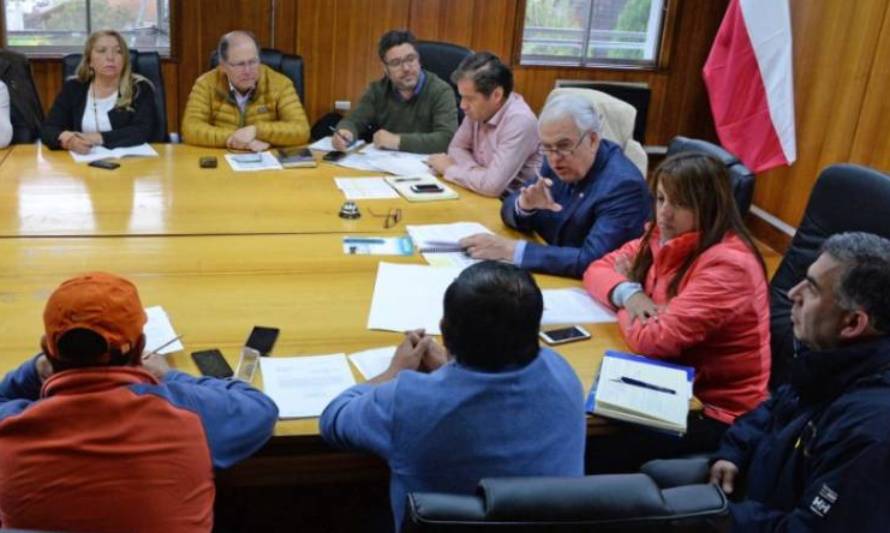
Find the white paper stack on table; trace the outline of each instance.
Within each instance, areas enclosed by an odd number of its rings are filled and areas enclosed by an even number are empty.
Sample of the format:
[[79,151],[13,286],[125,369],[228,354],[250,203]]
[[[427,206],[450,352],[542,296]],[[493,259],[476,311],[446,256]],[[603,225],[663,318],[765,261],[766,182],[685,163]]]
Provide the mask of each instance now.
[[401,332],[421,328],[425,329],[428,334],[440,335],[439,323],[443,314],[443,299],[445,291],[450,284],[460,273],[462,269],[403,264],[394,264],[379,262],[367,327],[371,329],[385,330]]
[[395,353],[396,346],[388,346],[379,348],[369,349],[349,354],[348,358],[363,376],[366,380],[373,378],[384,372],[388,368]]
[[327,355],[287,357],[262,357],[259,362],[263,377],[264,391],[278,405],[280,419],[295,418],[318,417],[331,400],[344,390],[356,383],[344,353]]
[[144,349],[144,353],[156,352],[163,355],[181,351],[185,348],[178,339],[164,346],[164,344],[178,337],[166,312],[161,306],[155,306],[144,309],[148,318],[143,330],[146,339],[146,344]]
[[262,171],[265,170],[284,170],[277,158],[268,151],[257,153],[231,154],[225,154],[225,158],[232,169],[237,172]]
[[541,325],[617,322],[616,314],[596,302],[583,288],[577,288],[553,289],[543,290],[544,310]]
[[634,423],[670,432],[682,434],[686,432],[689,403],[692,396],[692,385],[694,378],[694,369],[636,355],[607,351],[602,361],[599,375],[587,401],[587,410],[598,415]]
[[336,187],[343,192],[346,199],[351,200],[392,199],[399,198],[399,194],[386,182],[383,176],[377,176],[373,177],[361,177],[357,178],[347,177],[334,177]]
[[158,153],[147,143],[128,147],[120,147],[111,149],[101,146],[95,146],[86,154],[82,155],[72,151],[69,152],[76,163],[87,163],[102,159],[132,157],[158,157]]
[[429,265],[465,268],[480,261],[469,257],[458,244],[460,240],[471,235],[482,233],[491,234],[492,232],[482,224],[475,222],[457,222],[448,224],[414,225],[409,225],[405,228],[415,245]]
[[[328,152],[336,150],[332,144],[333,136],[327,136],[316,141],[308,146],[309,149]],[[364,140],[358,140],[349,148],[350,150],[354,149],[358,149],[366,144]]]

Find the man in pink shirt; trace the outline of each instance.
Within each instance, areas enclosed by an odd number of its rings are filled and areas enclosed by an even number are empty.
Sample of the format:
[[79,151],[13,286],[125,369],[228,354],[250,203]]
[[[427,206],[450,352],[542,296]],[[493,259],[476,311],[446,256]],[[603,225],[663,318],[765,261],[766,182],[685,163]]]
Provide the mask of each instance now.
[[427,163],[446,179],[486,196],[499,197],[506,191],[515,189],[535,176],[542,163],[540,150],[536,116],[519,94],[513,92],[513,76],[511,70],[490,52],[479,52],[465,58],[452,76],[461,97],[460,106],[466,116],[450,143],[447,154],[432,154]]

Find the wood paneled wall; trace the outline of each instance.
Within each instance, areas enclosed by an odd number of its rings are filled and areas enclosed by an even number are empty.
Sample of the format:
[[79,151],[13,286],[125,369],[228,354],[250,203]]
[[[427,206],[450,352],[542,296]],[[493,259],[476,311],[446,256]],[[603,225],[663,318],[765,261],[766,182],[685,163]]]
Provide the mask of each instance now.
[[792,27],[794,44],[795,98],[798,160],[793,166],[774,169],[757,177],[754,204],[795,227],[799,224],[811,189],[821,169],[834,162],[853,162],[871,166],[890,173],[890,137],[886,129],[890,118],[890,3],[885,0],[858,0],[854,10],[848,2],[837,0],[813,2],[809,0],[791,0]]
[[[449,41],[477,50],[490,50],[511,63],[516,52],[514,35],[523,0],[171,0],[173,12],[174,57],[164,63],[169,130],[179,131],[179,121],[194,79],[207,68],[208,57],[221,34],[236,28],[254,31],[262,45],[302,55],[305,60],[305,107],[312,122],[333,109],[335,100],[351,100],[355,105],[369,82],[383,75],[375,47],[380,35],[391,28],[409,28],[419,39]],[[649,83],[653,91],[648,120],[647,143],[664,144],[677,133],[714,139],[700,70],[728,0],[670,0],[675,4],[668,67],[657,71],[531,67],[515,66],[516,88],[538,112],[557,78],[639,81]],[[59,60],[43,59],[32,62],[43,106],[49,107],[62,84]]]

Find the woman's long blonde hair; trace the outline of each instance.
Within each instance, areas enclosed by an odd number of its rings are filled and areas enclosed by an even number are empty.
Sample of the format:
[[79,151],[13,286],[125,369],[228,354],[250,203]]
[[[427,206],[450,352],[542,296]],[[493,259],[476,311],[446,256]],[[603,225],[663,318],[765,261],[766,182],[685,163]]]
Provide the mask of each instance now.
[[115,105],[116,108],[131,108],[134,97],[136,83],[143,81],[152,84],[147,78],[132,72],[129,49],[123,37],[117,32],[113,30],[99,30],[91,34],[86,41],[82,56],[74,77],[83,83],[90,83],[96,75],[90,63],[91,53],[98,39],[105,36],[109,36],[116,39],[123,55],[123,67],[120,77],[118,91],[119,95]]

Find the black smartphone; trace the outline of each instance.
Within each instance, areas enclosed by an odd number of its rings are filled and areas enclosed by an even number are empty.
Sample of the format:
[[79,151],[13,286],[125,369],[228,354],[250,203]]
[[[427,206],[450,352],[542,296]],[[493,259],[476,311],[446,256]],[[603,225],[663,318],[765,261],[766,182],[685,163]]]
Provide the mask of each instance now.
[[199,158],[199,164],[200,168],[217,168],[218,163],[217,162],[217,158],[214,156],[204,156]]
[[277,339],[280,330],[277,328],[255,326],[251,332],[245,344],[246,346],[254,349],[259,352],[263,356],[267,356],[271,351]]
[[338,161],[344,157],[345,157],[346,153],[341,151],[330,151],[322,157],[324,161],[334,162]]
[[218,349],[211,349],[194,352],[190,355],[198,367],[202,375],[217,378],[226,378],[231,377],[235,374],[232,369],[221,353]]
[[88,163],[88,166],[110,170],[116,169],[120,167],[120,164],[107,160],[101,159],[99,160],[95,160]]
[[570,327],[562,328],[545,331],[541,331],[539,334],[541,338],[551,345],[561,344],[579,340],[589,339],[591,336],[588,332],[579,326],[572,326]]
[[445,191],[440,185],[433,183],[429,184],[418,184],[410,186],[410,190],[415,193],[437,193]]

